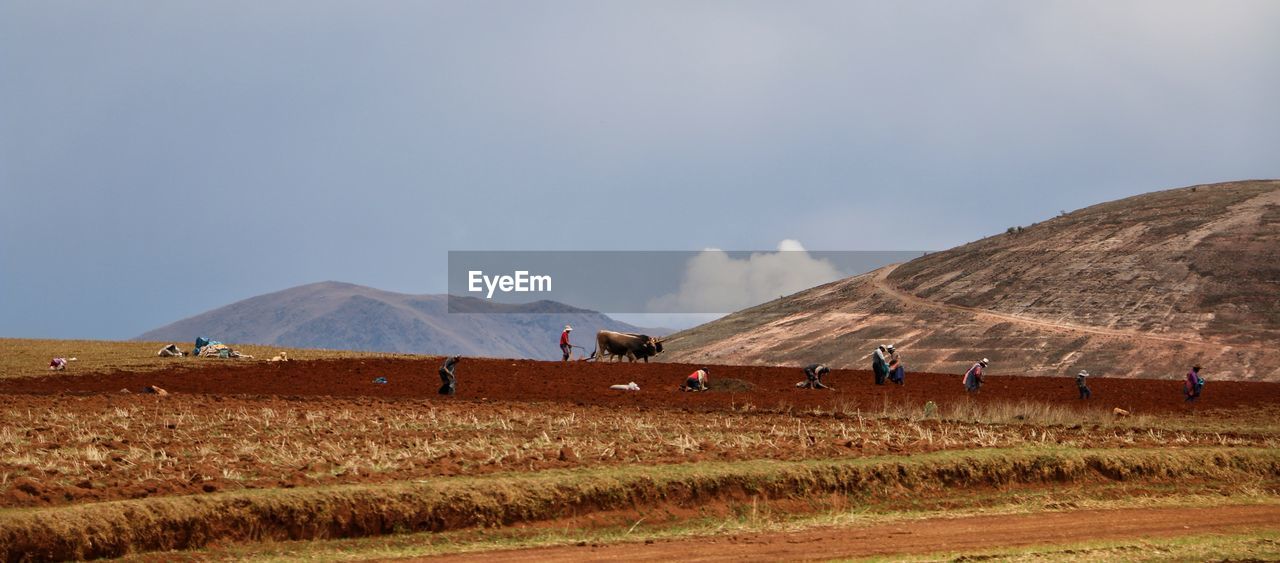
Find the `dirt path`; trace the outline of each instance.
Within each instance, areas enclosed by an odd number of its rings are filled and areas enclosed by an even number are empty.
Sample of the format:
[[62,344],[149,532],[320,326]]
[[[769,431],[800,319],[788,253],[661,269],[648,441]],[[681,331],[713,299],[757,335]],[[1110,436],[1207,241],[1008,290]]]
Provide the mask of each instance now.
[[1181,508],[1086,510],[1020,515],[1008,515],[929,519],[859,528],[831,528],[791,533],[770,533],[656,542],[652,544],[630,543],[587,547],[562,547],[480,553],[442,558],[448,560],[500,559],[506,561],[762,561],[862,557],[959,551],[975,551],[995,548],[1058,544],[1146,537],[1165,537],[1189,534],[1241,532],[1253,530],[1280,530],[1280,506],[1226,506],[1209,508]]
[[[1154,341],[1183,344],[1200,347],[1221,345],[1209,340],[1156,335],[1136,331],[1087,326],[1056,321],[1048,321],[1016,315],[934,301],[920,297],[895,287],[888,282],[887,278],[900,264],[894,264],[883,268],[874,273],[872,280],[875,287],[885,293],[903,302],[922,307],[948,310],[965,313],[996,322],[1009,322],[1032,326],[1044,330],[1078,332],[1104,336],[1129,339],[1134,338]],[[1232,345],[1233,348],[1247,348],[1250,346]]]

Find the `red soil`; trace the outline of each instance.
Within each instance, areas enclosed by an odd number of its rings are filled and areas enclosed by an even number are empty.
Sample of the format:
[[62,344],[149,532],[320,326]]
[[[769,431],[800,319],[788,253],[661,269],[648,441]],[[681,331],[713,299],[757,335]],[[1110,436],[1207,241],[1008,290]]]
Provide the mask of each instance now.
[[[432,400],[479,400],[546,401],[617,406],[660,406],[701,410],[719,410],[750,405],[758,409],[799,408],[879,409],[887,403],[905,402],[921,406],[926,400],[996,402],[1026,400],[1070,406],[1119,407],[1142,414],[1180,412],[1192,409],[1183,401],[1181,379],[1091,379],[1092,400],[1079,401],[1073,378],[989,376],[980,394],[967,398],[957,374],[908,374],[906,386],[874,386],[870,371],[835,370],[826,380],[838,389],[818,391],[795,389],[794,384],[804,378],[799,368],[748,366],[711,366],[712,392],[680,393],[676,388],[697,365],[662,363],[600,363],[464,358],[457,367],[458,391],[454,397],[439,396],[438,359],[353,359],[282,362],[223,362],[211,359],[205,368],[0,379],[0,394],[77,394],[118,393],[122,388],[136,393],[151,385],[182,394],[424,398]],[[1280,405],[1280,383],[1209,381],[1195,409],[1235,409]],[[641,388],[638,392],[612,391],[609,385],[635,381]],[[387,384],[372,382],[382,376]]]
[[[828,528],[819,530],[736,535],[726,538],[697,538],[656,542],[484,552],[431,559],[436,560],[487,560],[552,562],[557,561],[768,561],[819,560],[967,551],[1040,545],[1058,545],[1080,542],[1157,537],[1175,537],[1193,533],[1242,533],[1250,531],[1280,529],[1280,507],[1263,505],[1202,508],[1148,508],[1105,510],[1078,510],[1017,515],[975,516],[960,518],[939,518],[852,528]],[[1087,555],[1087,550],[1064,551],[1066,554]]]

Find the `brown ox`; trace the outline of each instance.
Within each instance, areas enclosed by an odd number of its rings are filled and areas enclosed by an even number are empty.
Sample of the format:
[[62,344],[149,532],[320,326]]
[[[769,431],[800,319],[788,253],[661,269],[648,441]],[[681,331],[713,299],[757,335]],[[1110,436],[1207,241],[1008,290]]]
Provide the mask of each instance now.
[[601,360],[607,356],[613,356],[615,360],[625,357],[632,362],[642,358],[647,364],[649,356],[654,356],[663,351],[662,340],[647,335],[600,330],[597,334],[597,347],[590,356]]

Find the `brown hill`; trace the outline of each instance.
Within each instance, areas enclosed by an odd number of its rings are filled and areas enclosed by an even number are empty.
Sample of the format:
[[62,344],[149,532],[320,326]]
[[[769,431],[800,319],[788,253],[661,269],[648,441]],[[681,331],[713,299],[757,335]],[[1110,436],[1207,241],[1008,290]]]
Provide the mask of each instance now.
[[789,364],[823,361],[835,367],[864,367],[875,344],[896,342],[911,370],[960,373],[979,357],[992,358],[992,373],[1070,375],[1083,368],[1104,376],[1177,377],[1195,362],[1203,363],[1210,378],[1280,380],[1280,180],[1203,185],[1146,194],[1086,208],[1051,220],[785,297],[674,335],[667,343],[676,360]]

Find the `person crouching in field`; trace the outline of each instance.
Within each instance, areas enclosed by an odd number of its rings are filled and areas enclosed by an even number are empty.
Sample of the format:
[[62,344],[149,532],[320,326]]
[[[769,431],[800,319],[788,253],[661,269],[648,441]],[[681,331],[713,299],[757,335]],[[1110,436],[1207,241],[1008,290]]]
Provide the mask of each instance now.
[[806,379],[796,384],[796,388],[830,389],[830,387],[822,383],[821,378],[829,373],[829,368],[822,364],[812,364],[804,368],[804,374]]
[[1204,384],[1204,380],[1199,374],[1201,367],[1198,363],[1187,373],[1184,384],[1184,393],[1186,402],[1194,402],[1200,397]]
[[903,365],[899,354],[893,344],[889,344],[886,349],[888,353],[888,378],[892,383],[903,386],[905,378],[905,369]]
[[687,377],[685,382],[680,388],[681,391],[706,391],[708,388],[708,383],[709,369],[704,367],[694,372]]
[[1091,398],[1091,391],[1088,386],[1086,380],[1089,376],[1087,370],[1081,370],[1077,375],[1075,380],[1079,391],[1079,399],[1084,400]]
[[442,395],[454,395],[456,390],[455,365],[460,361],[460,356],[455,355],[447,358],[439,370],[439,374],[442,382],[442,385],[438,392]]
[[978,392],[984,380],[983,376],[983,372],[989,363],[988,359],[984,358],[973,365],[965,374],[963,378],[964,385],[967,392],[972,393]]

